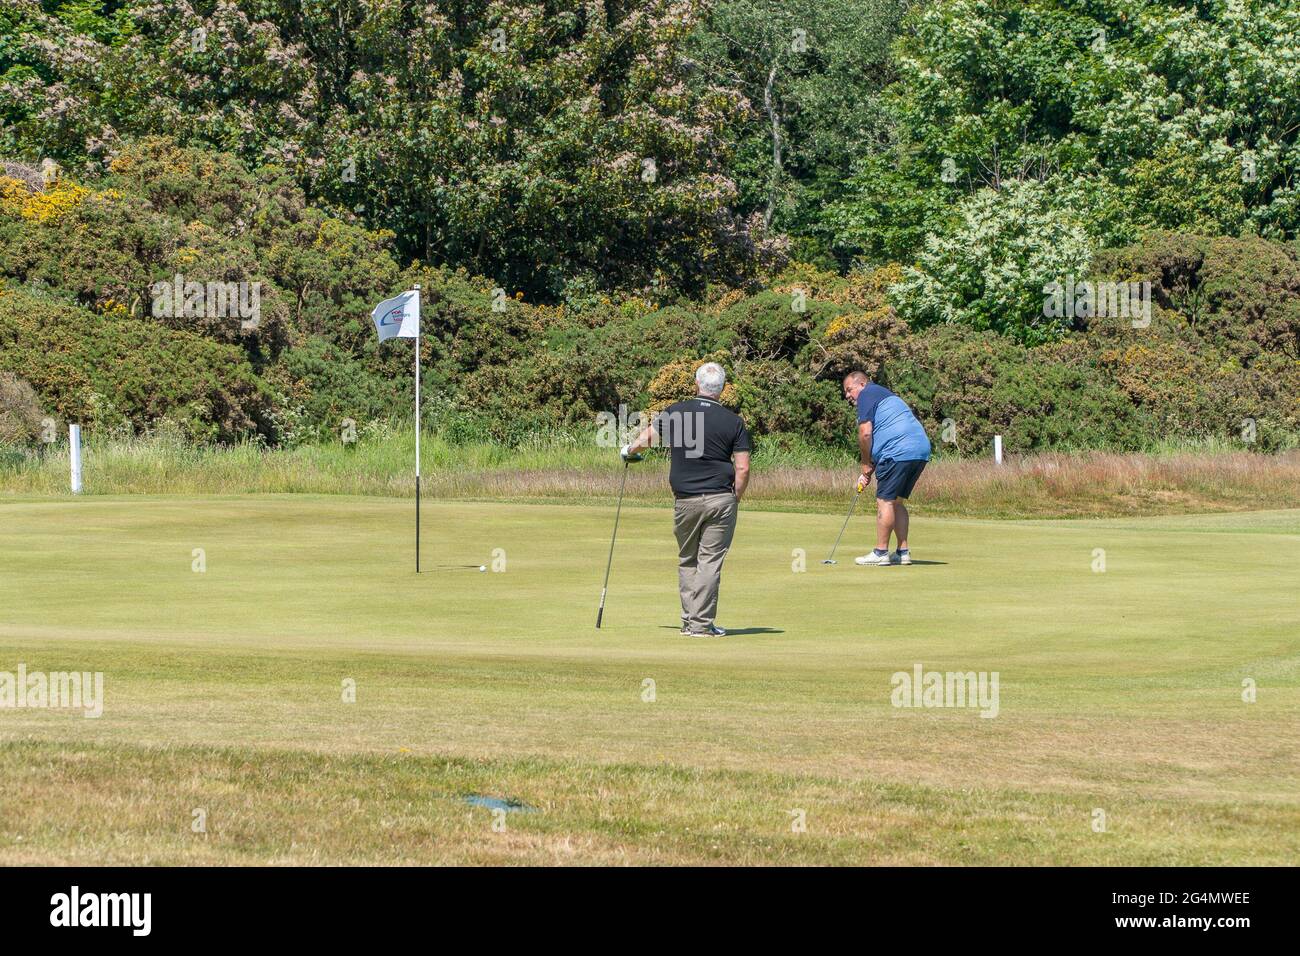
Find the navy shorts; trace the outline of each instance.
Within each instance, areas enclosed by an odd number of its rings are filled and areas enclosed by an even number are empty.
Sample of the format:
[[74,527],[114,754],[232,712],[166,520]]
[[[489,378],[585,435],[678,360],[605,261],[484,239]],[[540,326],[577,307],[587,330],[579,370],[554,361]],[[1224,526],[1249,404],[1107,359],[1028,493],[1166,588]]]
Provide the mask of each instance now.
[[909,498],[919,477],[927,464],[926,460],[898,460],[886,459],[877,463],[875,473],[877,484],[876,498],[880,500],[892,501],[898,498]]

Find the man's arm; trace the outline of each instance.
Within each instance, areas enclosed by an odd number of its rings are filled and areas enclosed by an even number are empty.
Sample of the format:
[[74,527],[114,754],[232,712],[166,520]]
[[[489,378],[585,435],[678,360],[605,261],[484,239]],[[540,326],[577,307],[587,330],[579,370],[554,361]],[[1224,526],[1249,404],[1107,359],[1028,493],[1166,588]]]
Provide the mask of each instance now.
[[871,457],[872,439],[872,425],[870,421],[860,423],[858,433],[861,469],[862,474],[858,481],[858,492],[862,491],[870,481],[874,470],[874,464]]
[[735,494],[738,501],[743,497],[748,483],[750,472],[750,451],[736,451],[733,456],[735,471]]
[[860,454],[860,459],[863,474],[870,475],[874,469],[874,464],[871,457],[872,439],[872,423],[868,421],[860,424],[858,434]]

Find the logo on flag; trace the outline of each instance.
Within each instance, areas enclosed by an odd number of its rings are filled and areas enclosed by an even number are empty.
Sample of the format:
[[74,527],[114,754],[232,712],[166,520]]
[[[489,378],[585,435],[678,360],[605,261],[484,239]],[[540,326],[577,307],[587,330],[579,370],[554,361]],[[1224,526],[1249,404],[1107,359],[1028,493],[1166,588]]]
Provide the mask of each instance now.
[[420,307],[419,290],[412,290],[380,303],[371,313],[381,342],[394,337],[404,337],[417,338],[419,334]]

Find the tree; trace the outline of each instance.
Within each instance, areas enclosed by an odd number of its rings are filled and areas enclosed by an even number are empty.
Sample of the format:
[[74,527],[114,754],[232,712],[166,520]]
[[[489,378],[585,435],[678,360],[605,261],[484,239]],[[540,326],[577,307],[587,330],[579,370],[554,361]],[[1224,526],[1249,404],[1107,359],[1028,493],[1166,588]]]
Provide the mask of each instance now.
[[763,223],[815,241],[801,244],[808,251],[831,237],[821,218],[821,206],[840,195],[854,158],[875,149],[887,126],[878,93],[895,78],[889,48],[909,4],[903,0],[719,0],[692,39],[690,53],[700,80],[732,85],[745,94],[748,108],[740,128],[736,162],[740,212],[762,211]]
[[902,281],[892,289],[894,305],[905,319],[917,326],[945,323],[967,325],[979,330],[995,330],[1029,346],[1051,341],[1073,328],[1073,315],[1049,316],[1044,306],[1044,287],[1053,281],[1064,287],[1071,276],[1086,277],[1093,251],[1086,231],[1064,203],[1054,203],[1051,187],[1033,180],[1005,183],[1001,190],[985,188],[960,204],[958,225],[950,234],[930,236],[914,267],[905,268]]
[[181,143],[235,152],[251,167],[269,163],[294,171],[314,198],[395,235],[400,252],[427,262],[462,265],[494,278],[504,288],[547,299],[564,298],[572,289],[643,288],[655,295],[701,290],[707,281],[742,281],[749,274],[763,238],[731,212],[737,190],[727,170],[741,94],[723,84],[686,84],[681,49],[700,19],[704,0],[449,0],[360,3],[355,0],[183,0],[168,5],[132,0],[114,16],[115,33],[79,32],[23,0],[15,54],[31,66],[15,67],[0,84],[1,149],[29,159],[45,153],[71,163],[108,157],[121,139],[165,132]]
[[885,94],[896,127],[888,149],[860,155],[846,198],[828,210],[842,251],[877,261],[910,259],[932,233],[941,234],[954,223],[951,212],[962,198],[1011,180],[1038,179],[1071,189],[1092,234],[1105,247],[1131,242],[1148,230],[1180,228],[1253,232],[1276,238],[1294,238],[1300,229],[1300,200],[1293,186],[1300,169],[1300,66],[1295,38],[1300,28],[1300,7],[1282,0],[1231,0],[1225,3],[1189,4],[1172,0],[938,0],[914,14],[897,48],[899,80]]

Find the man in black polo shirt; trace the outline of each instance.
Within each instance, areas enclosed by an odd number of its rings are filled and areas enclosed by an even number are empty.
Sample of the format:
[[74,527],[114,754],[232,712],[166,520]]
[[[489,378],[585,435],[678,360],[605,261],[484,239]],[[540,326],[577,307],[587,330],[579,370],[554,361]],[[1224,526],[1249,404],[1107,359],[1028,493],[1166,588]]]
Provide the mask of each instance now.
[[718,401],[726,381],[722,366],[710,361],[696,371],[697,397],[666,407],[636,439],[620,451],[625,461],[639,460],[639,452],[656,442],[671,449],[670,483],[675,496],[674,529],[679,548],[679,586],[682,610],[682,634],[689,636],[725,636],[725,631],[714,624],[722,565],[733,538],[739,502],[749,483],[751,441],[742,419]]

